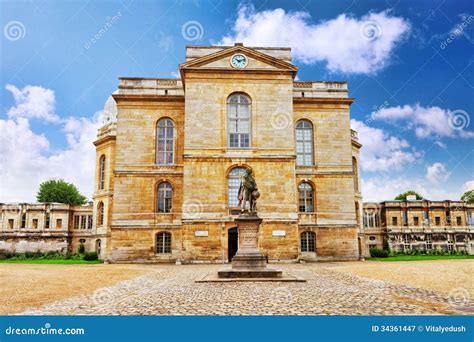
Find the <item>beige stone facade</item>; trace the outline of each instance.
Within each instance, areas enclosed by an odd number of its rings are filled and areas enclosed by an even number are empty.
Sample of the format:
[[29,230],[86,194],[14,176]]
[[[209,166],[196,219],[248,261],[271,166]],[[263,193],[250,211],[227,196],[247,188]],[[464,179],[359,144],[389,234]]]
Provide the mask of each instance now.
[[[338,259],[355,259],[359,258],[357,210],[361,210],[360,192],[354,184],[353,157],[358,158],[359,144],[349,125],[349,107],[353,100],[348,97],[347,84],[343,82],[302,82],[293,80],[298,68],[291,63],[291,50],[286,48],[249,48],[237,45],[233,47],[187,47],[186,62],[180,65],[181,79],[121,78],[118,89],[113,95],[117,108],[117,120],[103,128],[96,143],[98,164],[102,154],[108,160],[106,176],[107,195],[98,189],[94,196],[94,211],[100,201],[106,206],[107,220],[104,225],[110,237],[107,242],[107,258],[114,262],[227,262],[232,255],[235,208],[229,202],[229,175],[236,167],[252,168],[262,195],[258,202],[258,212],[263,221],[259,237],[260,247],[269,260],[294,261],[301,258],[315,260]],[[243,94],[250,102],[249,137],[248,147],[232,147],[229,142],[229,98],[234,94]],[[306,120],[312,127],[312,162],[308,165],[297,165],[295,129],[298,120]],[[164,118],[173,122],[173,160],[163,165],[157,161],[157,125]],[[157,210],[160,184],[166,182],[172,187],[172,208],[168,213]],[[312,185],[313,197],[311,211],[299,212],[299,185],[303,182]],[[168,233],[170,237],[168,253],[159,253],[157,249],[157,234]],[[313,233],[314,244],[302,251],[301,236],[305,232]],[[236,54],[246,56],[246,67],[232,68],[231,59]]]

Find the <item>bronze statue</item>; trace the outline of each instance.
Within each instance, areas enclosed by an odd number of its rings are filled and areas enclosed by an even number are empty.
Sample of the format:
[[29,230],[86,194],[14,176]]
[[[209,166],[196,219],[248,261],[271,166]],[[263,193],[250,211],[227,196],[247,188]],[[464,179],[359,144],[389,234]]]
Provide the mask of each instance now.
[[249,214],[256,214],[256,201],[260,196],[255,180],[252,174],[252,170],[250,168],[245,171],[245,173],[242,177],[238,193],[239,206],[241,207],[241,213],[244,213],[246,210],[246,205],[248,201],[249,207]]

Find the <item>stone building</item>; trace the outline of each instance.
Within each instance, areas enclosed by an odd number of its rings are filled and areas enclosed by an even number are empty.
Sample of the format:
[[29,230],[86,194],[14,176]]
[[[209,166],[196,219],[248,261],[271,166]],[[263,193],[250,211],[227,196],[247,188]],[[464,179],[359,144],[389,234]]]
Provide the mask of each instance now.
[[363,215],[363,231],[366,247],[366,256],[371,248],[382,248],[385,239],[388,241],[390,248],[396,251],[418,250],[425,251],[443,250],[448,251],[463,251],[474,255],[474,205],[459,201],[441,201],[415,200],[413,201],[387,201],[379,203],[365,203]]
[[92,205],[74,206],[59,203],[33,204],[19,203],[21,204],[0,204],[0,252],[20,253],[29,252],[51,252],[55,251],[59,252],[76,251],[80,243],[84,244],[85,248],[90,251],[96,251],[101,254],[101,244],[104,235],[93,225]]
[[362,210],[358,165],[360,145],[357,140],[357,133],[350,130],[350,106],[353,101],[348,95],[347,82],[295,81],[298,67],[292,64],[290,48],[250,48],[237,43],[235,46],[187,46],[185,62],[179,65],[180,79],[134,78],[120,78],[118,88],[106,103],[103,127],[99,129],[96,142],[96,170],[93,200],[93,231],[100,236],[101,257],[112,262],[228,262],[237,251],[237,230],[233,220],[238,213],[237,193],[241,176],[247,167],[252,169],[261,194],[258,204],[258,214],[263,219],[259,239],[260,248],[269,260],[281,261],[312,260],[357,260],[365,245],[360,234]]
[[95,143],[97,150],[97,170],[94,203],[95,223],[107,229],[106,257],[114,262],[142,261],[221,262],[230,260],[237,248],[236,228],[233,219],[238,212],[237,193],[241,174],[247,168],[252,168],[262,195],[258,202],[258,211],[263,220],[259,240],[262,251],[270,260],[325,259],[357,259],[359,255],[356,207],[362,213],[357,166],[359,144],[349,125],[349,107],[352,102],[345,82],[294,81],[298,68],[291,63],[291,50],[287,48],[250,48],[237,44],[233,47],[187,46],[185,62],[179,66],[181,79],[121,78],[117,89],[112,96],[117,106],[116,117],[101,129]]

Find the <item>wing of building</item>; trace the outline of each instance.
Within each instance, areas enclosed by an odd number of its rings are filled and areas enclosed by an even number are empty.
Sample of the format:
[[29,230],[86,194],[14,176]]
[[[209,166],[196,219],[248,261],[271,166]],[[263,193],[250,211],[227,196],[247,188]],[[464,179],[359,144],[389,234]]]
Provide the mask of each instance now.
[[[228,262],[237,250],[237,232],[233,220],[238,212],[237,194],[242,173],[248,168],[252,168],[261,196],[258,201],[258,214],[263,219],[259,239],[261,250],[271,260],[358,260],[365,244],[359,240],[362,210],[358,165],[360,145],[357,140],[357,133],[350,130],[350,106],[353,101],[348,95],[347,82],[307,81],[294,81],[299,67],[293,65],[290,48],[268,48],[236,46],[187,46],[185,62],[179,65],[181,79],[133,78],[120,78],[118,88],[105,105],[104,126],[99,130],[96,142],[96,170],[93,201],[93,231],[98,237],[92,236],[85,241],[87,249],[93,248],[100,236],[101,257],[112,262]],[[71,221],[70,243],[73,249],[83,237],[76,236]]]

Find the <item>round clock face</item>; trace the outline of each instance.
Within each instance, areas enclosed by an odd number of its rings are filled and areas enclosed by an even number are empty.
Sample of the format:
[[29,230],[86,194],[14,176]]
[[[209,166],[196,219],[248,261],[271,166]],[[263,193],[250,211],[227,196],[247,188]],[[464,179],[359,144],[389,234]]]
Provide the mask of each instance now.
[[236,54],[231,57],[230,64],[235,68],[243,68],[247,66],[248,61],[246,57],[242,54]]

